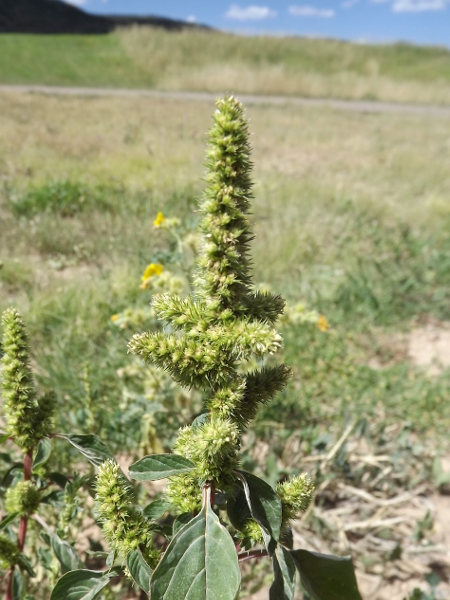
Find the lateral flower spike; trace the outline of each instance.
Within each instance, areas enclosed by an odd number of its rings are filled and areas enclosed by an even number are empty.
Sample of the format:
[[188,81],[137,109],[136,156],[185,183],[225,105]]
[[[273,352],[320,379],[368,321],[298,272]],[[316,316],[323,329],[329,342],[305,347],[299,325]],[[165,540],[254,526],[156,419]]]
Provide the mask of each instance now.
[[315,488],[314,484],[310,477],[306,474],[302,474],[296,476],[291,479],[278,484],[276,490],[282,502],[283,524],[287,525],[291,521],[299,517],[302,512],[306,511],[312,499]]
[[104,535],[110,546],[124,560],[130,552],[139,548],[148,564],[153,568],[159,559],[160,553],[153,545],[153,533],[150,524],[133,502],[133,498],[118,464],[112,460],[107,460],[99,467],[96,484],[96,510],[102,525]]
[[3,336],[2,344],[4,354],[1,360],[1,384],[3,400],[3,408],[6,421],[6,429],[8,433],[22,450],[26,452],[36,445],[38,441],[50,433],[53,425],[52,420],[54,405],[54,401],[49,394],[38,400],[29,360],[29,354],[28,339],[23,321],[18,311],[14,309],[8,309],[2,314]]
[[15,543],[8,537],[4,534],[0,532],[0,569],[5,570],[17,563],[20,553],[16,543]]

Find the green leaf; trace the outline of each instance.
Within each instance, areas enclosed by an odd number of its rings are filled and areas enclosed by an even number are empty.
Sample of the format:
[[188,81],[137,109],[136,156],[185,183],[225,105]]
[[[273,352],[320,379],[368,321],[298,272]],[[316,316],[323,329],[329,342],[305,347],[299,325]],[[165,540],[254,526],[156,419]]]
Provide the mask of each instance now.
[[272,559],[274,574],[274,581],[270,589],[269,600],[293,600],[295,589],[295,582],[296,574],[295,563],[288,550],[279,545],[278,544]]
[[49,504],[57,508],[61,508],[61,507],[65,506],[65,493],[61,490],[54,490],[42,498],[41,503],[45,504]]
[[21,572],[18,568],[14,567],[13,576],[13,584],[12,588],[13,594],[13,600],[21,600],[23,593],[23,576]]
[[63,575],[68,572],[76,570],[85,567],[76,551],[69,543],[61,539],[59,536],[52,532],[48,532],[50,539],[52,548],[55,555],[61,566],[61,571]]
[[177,516],[174,521],[173,524],[173,535],[174,535],[183,527],[193,519],[193,517],[192,513],[184,513],[182,514]]
[[139,548],[137,548],[128,555],[127,558],[126,563],[131,575],[136,583],[140,586],[145,593],[149,595],[150,587],[150,578],[152,574],[152,570],[145,560]]
[[25,554],[21,553],[18,556],[17,563],[21,569],[25,570],[31,577],[35,577],[35,573],[30,560]]
[[100,466],[104,461],[109,459],[114,460],[114,458],[107,446],[96,435],[90,434],[69,434],[60,436],[68,441],[84,456],[96,467]]
[[190,471],[195,465],[190,461],[182,456],[171,454],[156,454],[146,456],[132,465],[129,470],[130,478],[141,481],[152,481],[169,477],[181,473]]
[[12,513],[4,518],[0,523],[0,530],[2,530],[17,517],[19,513],[15,512],[17,513]]
[[204,412],[197,416],[192,423],[192,428],[200,427],[202,425],[208,421],[209,417],[210,417],[209,412]]
[[145,517],[152,521],[157,519],[163,516],[165,512],[166,512],[170,509],[171,505],[166,499],[160,499],[155,501],[154,501],[147,505],[143,512]]
[[40,465],[44,464],[48,459],[51,453],[51,442],[49,438],[44,438],[40,440],[35,457],[33,463],[33,469]]
[[351,557],[340,557],[321,554],[304,550],[293,550],[291,555],[300,574],[303,586],[313,600],[362,600],[358,588]]
[[239,490],[236,496],[230,498],[227,502],[227,513],[231,523],[237,530],[241,531],[245,527],[246,522],[252,517],[248,504],[242,484],[239,484]]
[[169,545],[163,557],[153,573],[151,580],[151,597],[160,600],[235,600],[239,591],[240,577],[236,550],[232,539],[226,528],[222,526],[218,518],[210,506],[210,490],[208,490],[203,508],[199,514],[179,530]]
[[48,478],[61,488],[64,489],[68,482],[69,483],[71,482],[70,481],[66,476],[56,472],[53,472],[48,475]]
[[11,436],[7,433],[5,433],[0,435],[0,444],[1,444],[7,440]]
[[52,592],[50,600],[94,600],[108,584],[111,578],[115,576],[115,572],[106,573],[101,571],[77,570],[68,572],[60,578]]
[[264,532],[272,538],[278,541],[280,536],[282,517],[282,507],[280,498],[276,493],[266,482],[252,474],[247,472],[239,471],[241,481],[244,487],[244,491],[251,514],[254,520],[258,522]]

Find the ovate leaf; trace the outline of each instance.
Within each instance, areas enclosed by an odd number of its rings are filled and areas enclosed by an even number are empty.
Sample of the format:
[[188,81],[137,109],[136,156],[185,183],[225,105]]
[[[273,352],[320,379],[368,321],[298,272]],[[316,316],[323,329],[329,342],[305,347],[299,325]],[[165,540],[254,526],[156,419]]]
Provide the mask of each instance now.
[[245,494],[251,514],[254,520],[258,522],[261,527],[266,534],[275,540],[279,541],[282,518],[282,507],[280,498],[272,488],[263,480],[250,473],[241,471],[239,472],[241,481],[243,485]]
[[353,565],[351,557],[339,557],[311,552],[304,550],[293,550],[291,554],[301,577],[302,584],[305,589],[313,600],[362,600],[358,588]]
[[151,578],[151,597],[160,600],[235,600],[239,591],[240,577],[236,550],[231,537],[210,506],[210,495],[206,493],[207,497],[202,511],[186,525],[180,529],[171,542]]
[[173,523],[173,535],[174,535],[183,527],[193,519],[193,517],[192,513],[185,513],[178,515],[175,519]]
[[70,434],[66,435],[60,436],[67,440],[86,458],[96,467],[100,466],[104,461],[109,459],[114,460],[114,458],[107,446],[96,435],[90,434]]
[[80,569],[84,566],[75,549],[67,542],[63,540],[55,533],[47,531],[50,539],[51,546],[55,555],[61,566],[61,570],[62,574]]
[[152,481],[165,478],[174,475],[190,471],[195,465],[190,461],[182,456],[171,454],[156,454],[146,456],[132,465],[129,470],[130,478],[141,481]]
[[292,600],[294,596],[296,572],[294,561],[288,550],[279,545],[278,544],[272,559],[274,574],[274,580],[270,589],[269,600]]
[[131,575],[136,583],[140,586],[145,593],[149,595],[150,583],[150,579],[152,572],[152,570],[145,560],[139,548],[137,548],[128,555],[126,562]]
[[51,453],[51,442],[49,438],[44,438],[40,440],[35,457],[33,463],[33,469],[40,465],[44,464],[48,459]]
[[94,600],[108,584],[110,580],[117,573],[105,573],[101,571],[78,570],[68,572],[60,578],[52,592],[50,600]]
[[171,505],[166,499],[160,499],[152,502],[143,510],[144,514],[148,519],[152,521],[157,519],[163,516],[165,512],[166,512],[170,509]]

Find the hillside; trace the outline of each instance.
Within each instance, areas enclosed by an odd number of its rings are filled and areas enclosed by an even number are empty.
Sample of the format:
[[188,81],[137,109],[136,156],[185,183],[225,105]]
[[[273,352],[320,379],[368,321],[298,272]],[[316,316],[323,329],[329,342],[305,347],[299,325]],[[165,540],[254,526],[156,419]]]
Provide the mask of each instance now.
[[[0,83],[106,87],[129,87],[221,93],[227,90],[238,94],[287,95],[450,105],[450,50],[443,47],[423,47],[401,43],[385,45],[363,45],[334,40],[293,37],[249,37],[193,28],[171,31],[158,27],[121,27],[106,35],[60,35],[0,34]],[[116,21],[116,25],[128,25],[131,21],[126,17]],[[32,0],[46,4],[60,4],[52,0]]]
[[188,23],[160,17],[110,16],[103,16],[91,15],[80,9],[59,0],[0,0],[0,33],[71,34],[104,34],[112,31],[120,26],[138,24],[159,27],[169,30],[180,30],[187,27],[199,27]]

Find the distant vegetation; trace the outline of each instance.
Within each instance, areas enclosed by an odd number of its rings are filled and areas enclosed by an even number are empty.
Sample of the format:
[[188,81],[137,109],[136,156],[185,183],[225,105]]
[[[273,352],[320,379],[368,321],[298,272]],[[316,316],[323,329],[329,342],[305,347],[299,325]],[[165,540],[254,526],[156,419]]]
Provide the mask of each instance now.
[[421,47],[404,44],[371,46],[328,40],[317,40],[298,38],[246,37],[211,31],[196,31],[170,32],[146,27],[122,28],[105,36],[44,36],[4,34],[0,36],[0,82],[7,83],[155,88],[159,89],[291,95],[450,104],[450,50],[438,47]]
[[169,30],[179,30],[187,28],[197,28],[202,26],[168,18],[152,16],[137,16],[99,15],[90,14],[71,4],[58,0],[1,0],[0,5],[0,33],[54,34],[105,34],[115,30],[118,26],[131,25],[144,25],[156,27],[162,27]]

